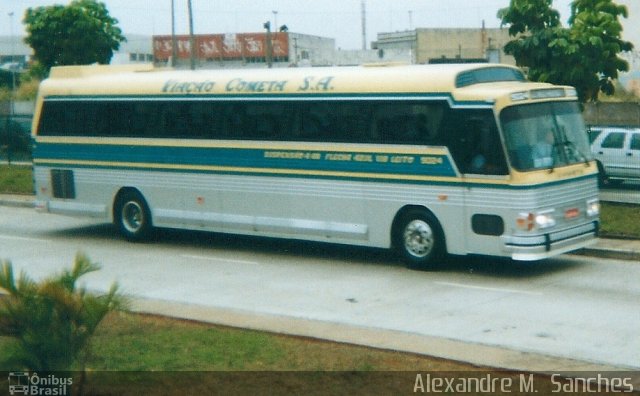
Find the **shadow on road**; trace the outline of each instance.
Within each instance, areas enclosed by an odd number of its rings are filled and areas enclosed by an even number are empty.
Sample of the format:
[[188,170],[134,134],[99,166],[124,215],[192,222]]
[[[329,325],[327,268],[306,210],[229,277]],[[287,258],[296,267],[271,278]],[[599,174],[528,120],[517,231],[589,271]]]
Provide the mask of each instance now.
[[[289,258],[299,256],[323,260],[340,261],[350,265],[369,265],[399,267],[405,266],[390,250],[328,243],[206,232],[169,229],[157,229],[151,240],[137,244],[149,250],[154,246],[173,247],[234,251],[241,253],[251,252],[260,254],[279,255]],[[567,259],[566,256],[534,262],[519,262],[504,258],[480,256],[449,256],[431,269],[421,272],[454,273],[466,273],[480,276],[518,279],[540,277],[554,273],[578,270],[583,265],[581,261]],[[87,226],[63,229],[48,233],[48,237],[82,239],[93,241],[110,241],[125,244],[129,243],[122,239],[111,224],[98,224]]]
[[557,273],[578,270],[584,263],[567,259],[566,255],[544,260],[530,262],[516,261],[506,258],[479,256],[454,256],[449,258],[439,270],[441,272],[459,273],[463,272],[475,274],[481,276],[496,277],[508,279],[529,278],[541,277]]
[[609,183],[602,187],[602,189],[610,192],[614,192],[618,191],[622,193],[625,191],[640,191],[640,181],[633,180],[631,181],[626,181],[622,182],[621,180],[617,180]]

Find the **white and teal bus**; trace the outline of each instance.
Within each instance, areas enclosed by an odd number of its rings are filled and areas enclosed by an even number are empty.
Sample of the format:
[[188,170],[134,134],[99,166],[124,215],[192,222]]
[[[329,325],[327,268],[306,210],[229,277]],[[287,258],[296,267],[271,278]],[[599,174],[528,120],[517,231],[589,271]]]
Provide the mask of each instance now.
[[596,240],[599,218],[597,167],[592,159],[574,88],[527,82],[521,70],[501,64],[366,67],[177,71],[147,67],[78,66],[54,68],[40,87],[34,122],[34,175],[38,209],[48,212],[101,218],[113,222],[126,239],[135,241],[147,238],[154,226],[319,241],[396,249],[411,267],[427,267],[448,254],[461,255],[474,254],[510,257],[516,260],[539,260],[583,247]]

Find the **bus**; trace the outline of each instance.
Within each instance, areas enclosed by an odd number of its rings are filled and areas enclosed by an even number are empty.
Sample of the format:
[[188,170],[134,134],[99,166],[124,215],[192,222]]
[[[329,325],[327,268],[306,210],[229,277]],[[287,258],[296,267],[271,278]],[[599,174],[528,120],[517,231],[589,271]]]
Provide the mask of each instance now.
[[36,208],[45,212],[96,217],[113,223],[125,238],[134,242],[148,238],[154,227],[188,229],[367,246],[394,249],[411,268],[427,268],[440,262],[445,255],[489,255],[533,262],[578,249],[595,241],[599,225],[598,170],[591,156],[575,88],[528,82],[519,68],[497,64],[422,65],[180,71],[142,66],[57,66],[40,86],[33,124]]
[[9,392],[12,396],[20,393],[24,395],[29,395],[29,390],[30,380],[28,372],[9,372],[8,374]]

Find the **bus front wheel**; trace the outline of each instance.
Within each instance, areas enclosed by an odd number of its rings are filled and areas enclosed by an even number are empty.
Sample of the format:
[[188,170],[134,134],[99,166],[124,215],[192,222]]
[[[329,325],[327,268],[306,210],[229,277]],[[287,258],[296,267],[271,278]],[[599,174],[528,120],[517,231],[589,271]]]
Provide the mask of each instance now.
[[124,238],[130,241],[136,242],[146,240],[150,235],[152,229],[152,225],[150,211],[146,202],[142,195],[136,191],[126,191],[121,194],[116,202],[114,213],[115,222],[119,231]]
[[393,239],[395,249],[406,263],[408,268],[414,269],[423,270],[435,267],[437,262],[444,257],[445,247],[443,233],[439,224],[435,217],[428,211],[416,209],[412,209],[401,215],[394,228]]
[[598,183],[599,187],[603,187],[609,184],[610,181],[606,173],[605,169],[603,165],[599,160],[595,163],[597,164],[598,172]]

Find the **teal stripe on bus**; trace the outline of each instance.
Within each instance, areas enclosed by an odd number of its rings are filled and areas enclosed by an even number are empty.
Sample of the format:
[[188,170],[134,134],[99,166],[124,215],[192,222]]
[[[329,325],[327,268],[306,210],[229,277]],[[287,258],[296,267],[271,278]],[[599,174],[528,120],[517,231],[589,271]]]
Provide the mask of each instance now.
[[[37,165],[61,168],[110,169],[138,171],[230,174],[236,175],[291,177],[393,183],[521,190],[532,189],[530,185],[511,185],[506,179],[498,183],[464,179],[457,174],[448,156],[440,154],[414,154],[381,152],[314,150],[275,149],[263,148],[147,146],[134,145],[38,143],[34,152],[34,160]],[[555,180],[544,183],[536,183],[535,188],[560,185],[583,180],[597,180],[597,173],[565,180]]]
[[238,94],[234,93],[222,94],[167,94],[159,95],[155,94],[115,95],[49,95],[44,98],[45,101],[150,101],[173,101],[177,100],[210,101],[336,101],[353,100],[357,101],[376,100],[384,101],[405,100],[419,100],[432,101],[439,100],[448,102],[452,108],[466,107],[471,108],[493,108],[493,103],[485,101],[456,101],[450,93],[428,93],[420,92],[388,93],[377,93],[315,93],[311,94],[299,93],[265,94]]
[[291,149],[161,146],[129,145],[38,143],[34,151],[34,159],[39,163],[48,161],[52,163],[69,162],[94,162],[114,166],[120,163],[139,165],[143,168],[145,164],[164,165],[174,168],[182,166],[186,168],[205,167],[218,167],[248,169],[308,171],[369,174],[444,177],[457,177],[456,171],[448,156],[441,154],[420,154],[392,153],[385,151],[376,152]]

